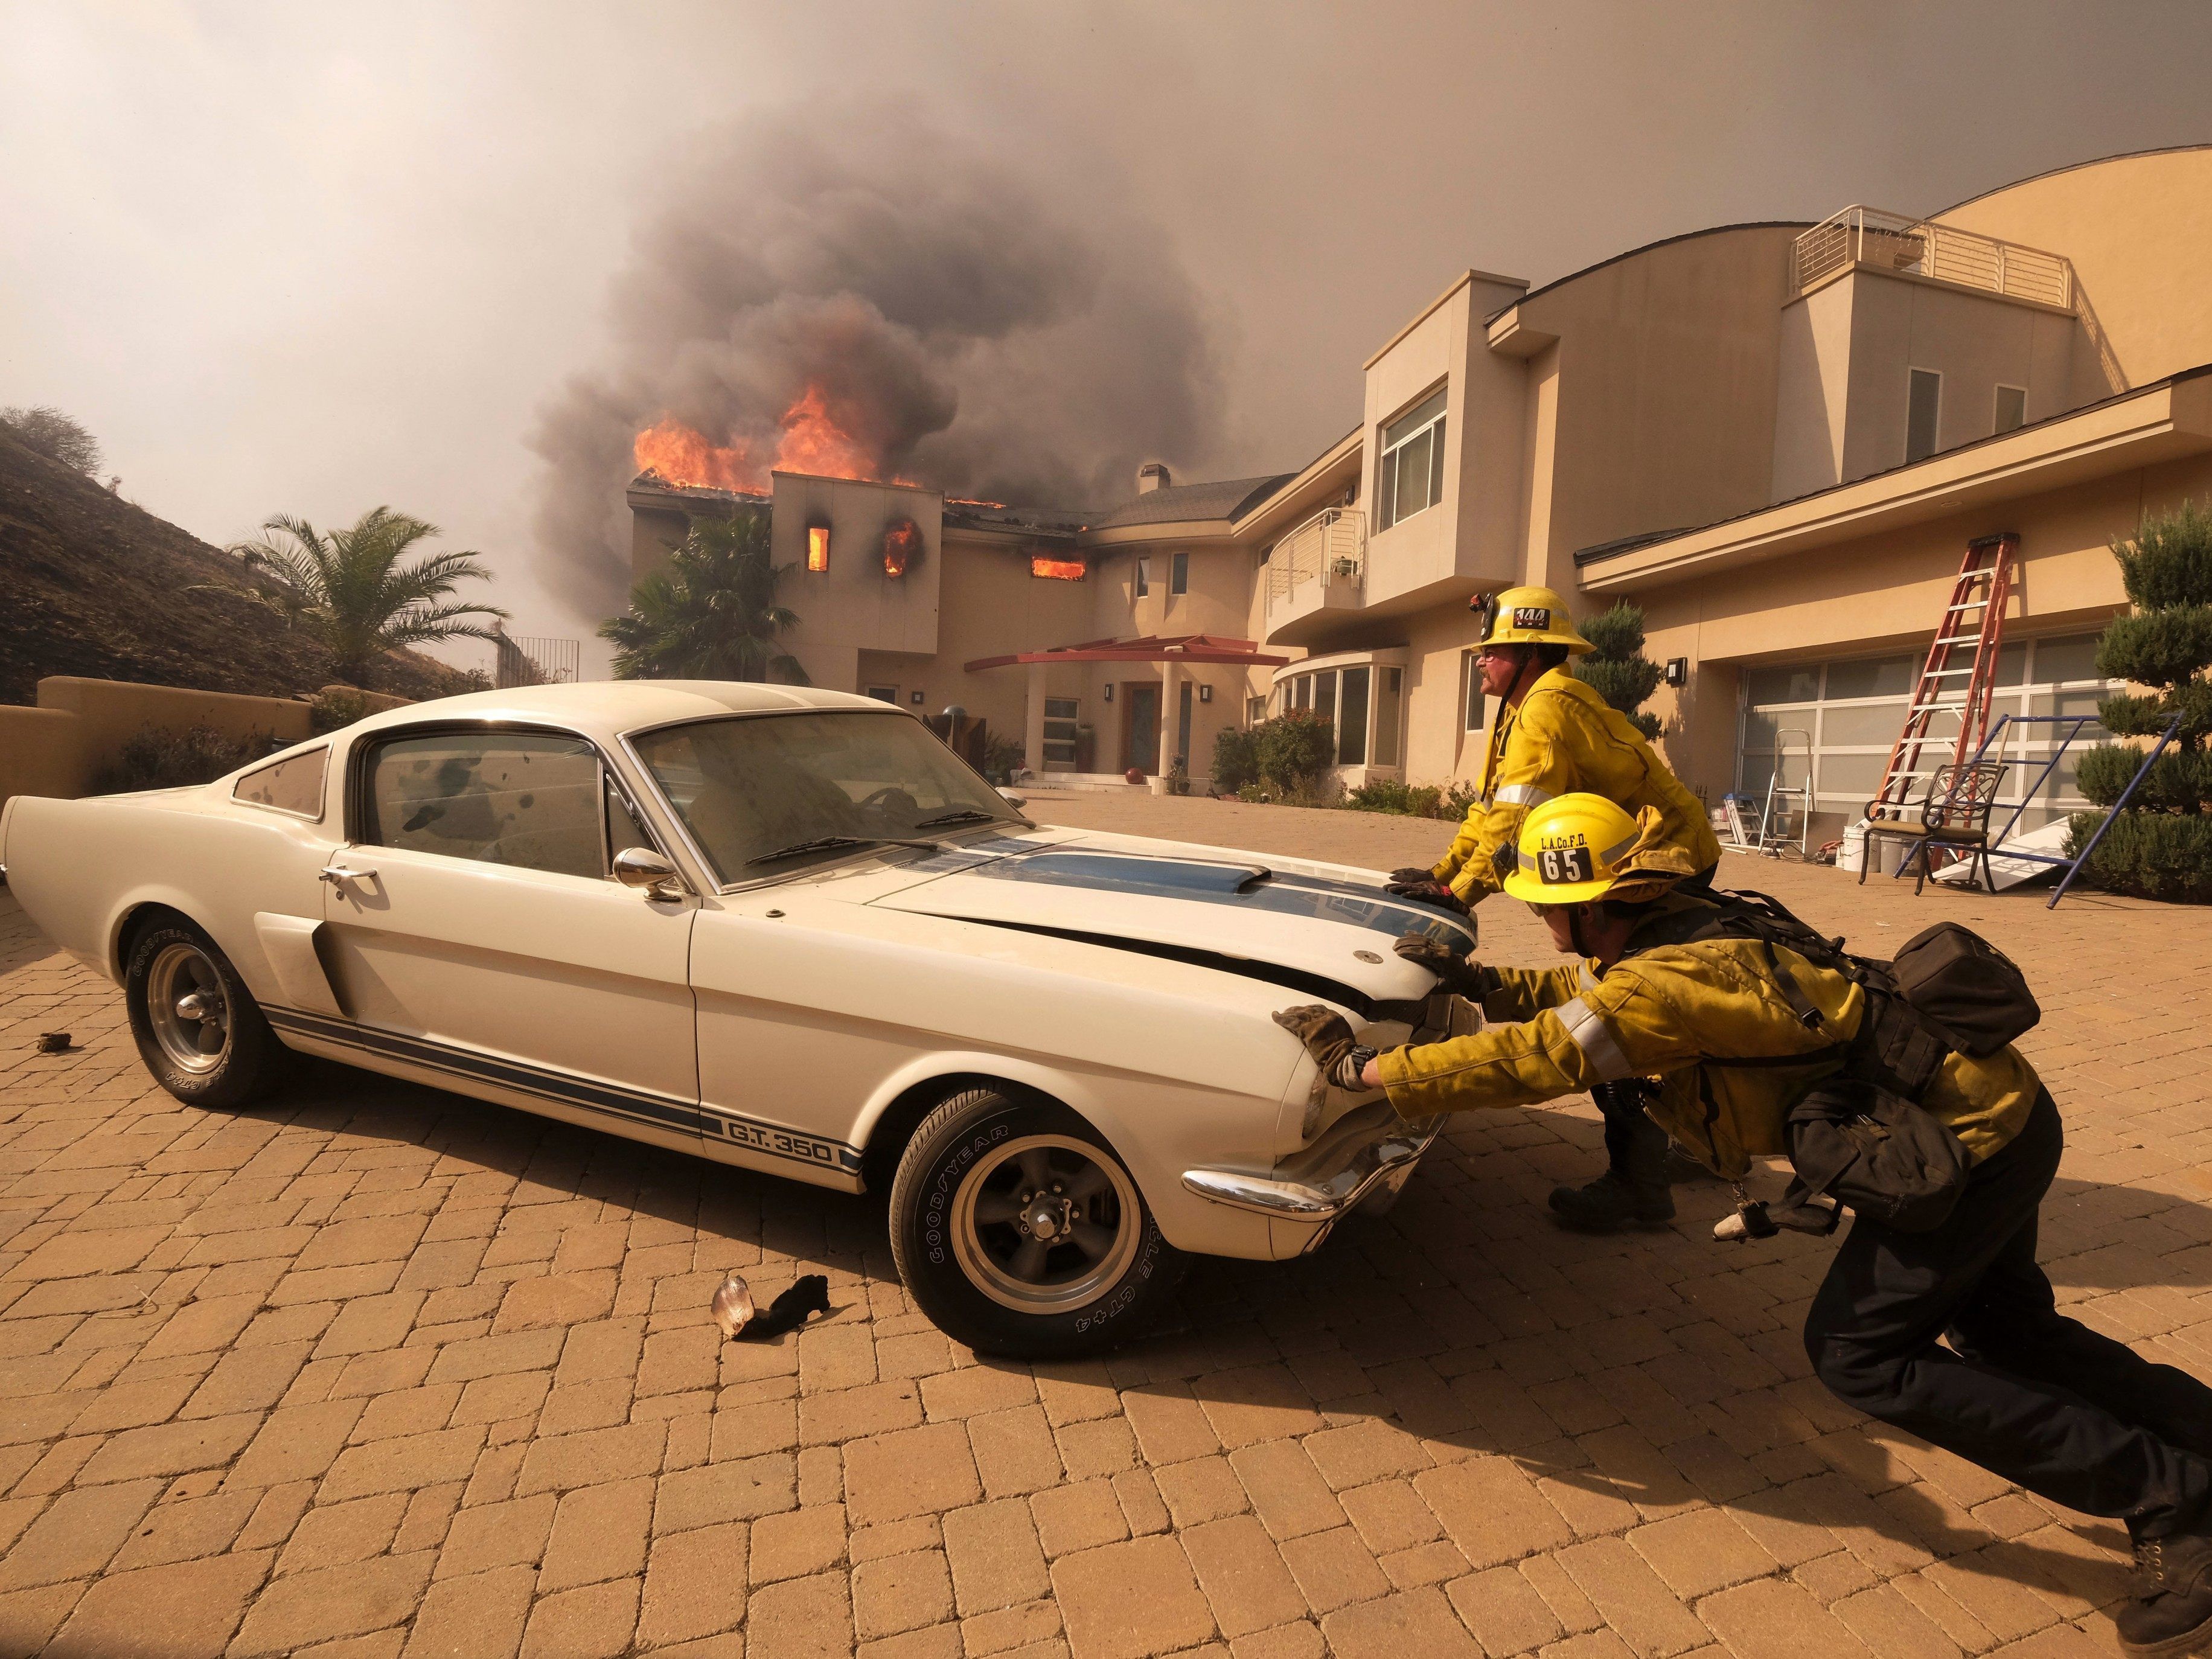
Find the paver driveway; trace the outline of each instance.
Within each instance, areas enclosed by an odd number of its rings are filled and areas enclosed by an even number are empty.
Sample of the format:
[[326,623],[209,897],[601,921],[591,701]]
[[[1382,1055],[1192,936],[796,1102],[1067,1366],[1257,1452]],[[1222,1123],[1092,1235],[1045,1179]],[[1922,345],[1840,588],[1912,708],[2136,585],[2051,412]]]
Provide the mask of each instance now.
[[[1593,1112],[1508,1112],[1458,1122],[1393,1213],[1351,1224],[1321,1256],[1296,1265],[1200,1264],[1179,1326],[1103,1363],[1046,1368],[975,1361],[918,1318],[894,1279],[876,1205],[730,1171],[427,1090],[319,1068],[279,1105],[235,1116],[186,1109],[150,1086],[130,1045],[117,993],[48,948],[0,896],[0,1651],[88,1655],[608,1656],[627,1653],[1141,1656],[1195,1649],[1239,1655],[1678,1654],[1717,1644],[1743,1656],[2110,1652],[2120,1529],[2057,1511],[1836,1406],[1808,1376],[1796,1328],[1828,1247],[1800,1238],[1729,1249],[1707,1238],[1725,1189],[1688,1187],[1672,1231],[1595,1241],[1556,1233],[1540,1214],[1550,1183],[1593,1170]],[[2043,1238],[2062,1295],[2085,1319],[2202,1374],[2212,1374],[2212,1115],[2204,1084],[2212,931],[2204,915],[2087,896],[2050,915],[2036,898],[1855,888],[1834,872],[1729,860],[1722,879],[1760,887],[1876,949],[1942,915],[1969,920],[2030,967],[2047,1012],[2027,1046],[2062,1102],[2070,1143]],[[1041,817],[1390,866],[1434,856],[1446,825],[1198,801],[1084,796],[1036,802]],[[830,1273],[836,1316],[780,1346],[718,1345],[706,1309],[717,1277],[734,1266],[769,1294],[805,1270]],[[1527,914],[1498,902],[1482,915],[1489,956],[1540,960]],[[31,1038],[58,1027],[82,1046],[40,1057]]]

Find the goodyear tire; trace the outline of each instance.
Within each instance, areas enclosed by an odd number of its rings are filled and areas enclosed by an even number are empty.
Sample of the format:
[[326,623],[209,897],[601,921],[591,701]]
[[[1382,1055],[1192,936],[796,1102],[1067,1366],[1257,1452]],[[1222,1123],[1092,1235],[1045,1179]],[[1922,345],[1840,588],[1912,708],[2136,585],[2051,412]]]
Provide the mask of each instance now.
[[1145,1332],[1175,1291],[1188,1260],[1164,1240],[1127,1170],[1103,1139],[1075,1112],[1047,1099],[979,1088],[943,1103],[918,1127],[899,1164],[889,1204],[892,1248],[901,1277],[920,1308],[941,1330],[979,1352],[1030,1359],[1074,1358],[1103,1352]]
[[152,1075],[171,1095],[188,1103],[220,1109],[247,1104],[276,1081],[288,1055],[228,958],[203,932],[185,922],[155,924],[133,941],[124,983],[130,1027],[142,1057]]

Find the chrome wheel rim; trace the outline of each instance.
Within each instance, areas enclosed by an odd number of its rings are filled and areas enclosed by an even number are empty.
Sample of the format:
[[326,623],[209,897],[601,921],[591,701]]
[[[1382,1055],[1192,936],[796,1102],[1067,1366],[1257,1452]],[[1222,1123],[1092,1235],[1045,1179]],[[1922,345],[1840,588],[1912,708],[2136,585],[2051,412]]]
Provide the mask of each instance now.
[[994,1302],[1017,1311],[1041,1315],[1070,1312],[1094,1302],[1120,1280],[1137,1255],[1141,1208],[1133,1183],[1116,1161],[1097,1146],[1065,1135],[1042,1134],[1018,1138],[991,1150],[967,1173],[954,1197],[951,1231],[955,1255],[969,1280]]
[[147,1013],[151,1033],[165,1060],[179,1070],[194,1074],[210,1073],[221,1065],[229,1048],[229,1012],[219,974],[211,958],[194,945],[179,942],[163,946],[151,964],[146,984]]

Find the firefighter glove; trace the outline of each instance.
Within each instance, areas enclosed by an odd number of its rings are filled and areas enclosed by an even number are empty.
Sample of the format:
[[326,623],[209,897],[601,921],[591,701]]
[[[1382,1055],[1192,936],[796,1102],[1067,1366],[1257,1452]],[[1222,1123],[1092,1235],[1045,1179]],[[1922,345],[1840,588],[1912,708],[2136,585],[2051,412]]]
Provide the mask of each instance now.
[[1411,933],[1400,936],[1393,946],[1398,957],[1431,971],[1437,979],[1441,988],[1477,1002],[1500,987],[1501,981],[1496,970],[1481,966],[1454,949],[1449,942],[1430,935]]
[[1339,1088],[1357,1091],[1364,1088],[1358,1075],[1376,1051],[1357,1046],[1352,1028],[1343,1016],[1323,1005],[1307,1005],[1275,1012],[1273,1020],[1299,1038],[1327,1079]]

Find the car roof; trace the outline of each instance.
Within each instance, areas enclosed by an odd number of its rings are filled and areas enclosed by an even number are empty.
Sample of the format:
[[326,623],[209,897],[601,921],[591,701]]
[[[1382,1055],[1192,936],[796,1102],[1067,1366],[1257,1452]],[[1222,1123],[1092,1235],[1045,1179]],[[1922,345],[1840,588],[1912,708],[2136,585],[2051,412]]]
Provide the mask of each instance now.
[[368,716],[349,728],[353,734],[431,721],[512,721],[554,723],[601,738],[674,721],[732,714],[851,708],[887,713],[891,706],[860,695],[805,687],[726,681],[625,680],[531,686],[472,693],[413,703]]

